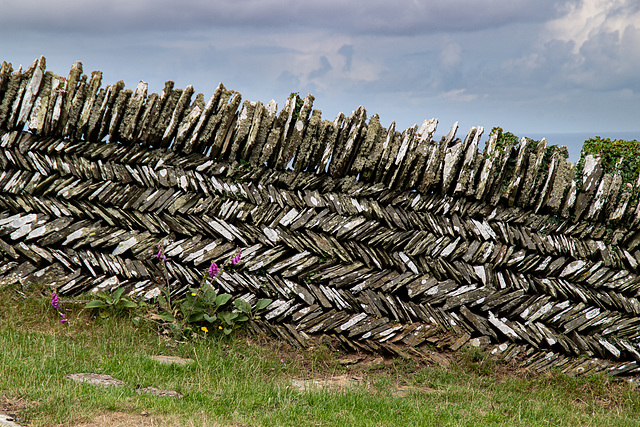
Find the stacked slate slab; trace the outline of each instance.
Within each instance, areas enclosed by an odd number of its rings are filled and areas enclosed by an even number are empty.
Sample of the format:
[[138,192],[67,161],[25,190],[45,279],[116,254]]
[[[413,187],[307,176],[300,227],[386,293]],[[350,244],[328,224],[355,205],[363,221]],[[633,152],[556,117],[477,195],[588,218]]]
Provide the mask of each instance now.
[[[279,112],[276,103],[242,102],[241,95],[220,85],[208,101],[191,86],[179,90],[169,81],[161,94],[147,94],[146,82],[128,90],[122,81],[102,88],[100,71],[84,76],[81,63],[75,63],[65,78],[46,70],[44,57],[24,70],[3,62],[0,75],[0,285],[43,283],[65,295],[123,288],[130,294],[153,299],[165,286],[176,296],[199,284],[211,262],[226,263],[242,248],[242,262],[217,277],[219,289],[251,302],[268,296],[273,302],[253,326],[303,348],[315,337],[325,336],[346,349],[436,358],[432,349],[485,348],[508,361],[515,360],[539,371],[551,367],[574,373],[607,371],[612,374],[634,374],[640,369],[640,277],[639,182],[623,183],[620,176],[604,173],[600,158],[586,155],[577,169],[559,148],[524,138],[517,144],[504,144],[492,133],[483,152],[478,149],[484,130],[477,126],[458,139],[456,123],[440,142],[433,139],[438,124],[436,118],[400,132],[393,122],[387,129],[363,108],[328,121],[313,106],[314,96],[289,98]],[[167,256],[165,276],[155,255],[161,246]]]

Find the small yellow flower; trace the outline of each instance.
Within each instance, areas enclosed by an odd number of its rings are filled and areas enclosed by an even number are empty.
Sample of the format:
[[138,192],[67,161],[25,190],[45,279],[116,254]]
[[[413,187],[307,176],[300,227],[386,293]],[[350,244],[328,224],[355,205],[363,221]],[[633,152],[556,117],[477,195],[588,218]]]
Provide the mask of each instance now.
[[224,328],[221,326],[217,327],[221,330]]
[[202,326],[201,329],[204,333],[208,333],[208,328],[206,326]]
[[194,297],[197,295],[195,294],[197,293],[193,292],[192,291],[191,296],[195,296]]

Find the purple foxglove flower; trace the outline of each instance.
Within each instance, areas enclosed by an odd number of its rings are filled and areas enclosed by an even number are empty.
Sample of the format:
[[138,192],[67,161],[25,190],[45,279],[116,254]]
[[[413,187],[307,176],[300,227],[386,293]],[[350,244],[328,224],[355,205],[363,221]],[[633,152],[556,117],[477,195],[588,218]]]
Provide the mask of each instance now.
[[240,263],[242,251],[240,250],[238,254],[232,259],[232,265],[236,265],[239,261]]
[[163,259],[161,260],[166,261],[167,259],[165,254],[164,256],[163,249],[161,248],[159,248],[159,250],[156,256],[159,259]]
[[60,314],[62,318],[61,317],[60,323],[66,323],[67,321],[67,320],[65,316],[66,315],[62,313],[58,313]]
[[57,295],[54,291],[52,294],[52,298],[51,303],[54,308],[54,309],[59,310],[59,300]]
[[212,262],[212,263],[208,271],[209,276],[212,277],[216,276],[218,274],[219,270],[219,268],[215,262]]

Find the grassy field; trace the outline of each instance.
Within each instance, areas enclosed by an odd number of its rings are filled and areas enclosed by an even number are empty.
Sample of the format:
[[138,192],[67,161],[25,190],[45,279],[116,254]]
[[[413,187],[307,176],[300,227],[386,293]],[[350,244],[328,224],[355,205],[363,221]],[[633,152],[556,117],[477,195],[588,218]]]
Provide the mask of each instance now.
[[[95,318],[79,304],[66,303],[63,307],[68,323],[60,323],[60,315],[50,306],[50,295],[43,288],[24,292],[15,286],[0,288],[0,413],[12,415],[23,425],[44,426],[60,425],[83,426],[127,425],[142,426],[415,426],[445,425],[566,426],[634,426],[640,423],[640,400],[638,394],[628,383],[601,376],[574,378],[552,372],[537,376],[491,361],[481,354],[465,352],[453,357],[449,366],[431,366],[424,361],[409,359],[377,359],[369,354],[353,366],[339,363],[346,355],[323,345],[304,351],[294,349],[273,339],[237,334],[231,338],[204,337],[184,342],[177,342],[159,332],[152,322],[135,322],[130,318]],[[108,374],[125,382],[123,386],[102,387],[71,381],[65,376],[73,373],[95,373]],[[178,356],[194,361],[183,366],[161,364],[149,358],[156,355]],[[150,386],[179,392],[182,398],[140,394],[135,390]]]

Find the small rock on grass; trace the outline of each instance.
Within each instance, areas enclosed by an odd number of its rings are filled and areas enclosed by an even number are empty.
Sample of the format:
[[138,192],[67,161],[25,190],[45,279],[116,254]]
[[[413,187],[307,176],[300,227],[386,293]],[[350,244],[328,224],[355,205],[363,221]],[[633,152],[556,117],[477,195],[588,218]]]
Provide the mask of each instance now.
[[0,427],[20,427],[20,425],[14,422],[14,418],[10,416],[4,414],[0,414]]
[[74,381],[88,383],[93,385],[108,386],[121,386],[125,385],[124,381],[115,378],[111,376],[106,374],[88,373],[75,373],[67,375],[65,377]]
[[153,387],[145,387],[147,388],[137,389],[135,391],[140,394],[145,393],[150,394],[161,397],[174,397],[181,398],[184,396],[176,391],[170,390],[160,389]]
[[176,364],[184,366],[185,365],[191,363],[193,363],[193,360],[191,359],[172,356],[156,355],[158,356],[150,356],[151,359],[159,363],[166,364]]

